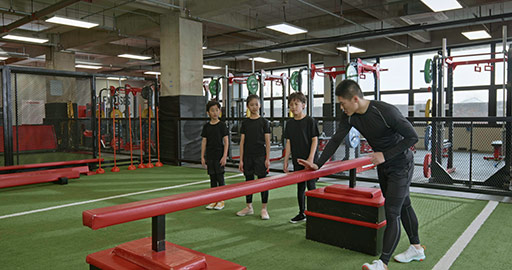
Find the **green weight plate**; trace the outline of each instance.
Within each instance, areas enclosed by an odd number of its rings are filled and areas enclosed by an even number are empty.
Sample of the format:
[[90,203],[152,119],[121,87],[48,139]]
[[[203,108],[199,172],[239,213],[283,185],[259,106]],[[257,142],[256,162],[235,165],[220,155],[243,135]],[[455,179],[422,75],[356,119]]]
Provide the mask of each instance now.
[[291,76],[290,79],[290,85],[293,90],[298,91],[300,82],[299,72],[298,71],[294,71]]
[[424,72],[424,77],[425,83],[430,84],[432,80],[432,59],[428,59],[425,61]]
[[220,90],[221,86],[218,80],[216,79],[212,79],[212,80],[209,84],[209,90],[212,95],[213,96],[214,96],[220,93]]
[[259,82],[256,76],[256,75],[252,74],[254,75],[249,76],[247,79],[246,85],[248,90],[250,94],[256,94],[258,90],[259,86]]

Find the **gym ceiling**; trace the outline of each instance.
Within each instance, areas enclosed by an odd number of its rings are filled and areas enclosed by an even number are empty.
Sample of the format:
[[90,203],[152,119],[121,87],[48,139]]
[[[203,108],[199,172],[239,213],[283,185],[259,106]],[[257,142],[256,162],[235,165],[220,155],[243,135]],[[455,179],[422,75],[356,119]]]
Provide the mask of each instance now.
[[[0,0],[0,8],[3,34],[13,34],[49,39],[45,43],[37,44],[0,38],[0,48],[6,58],[2,64],[44,67],[46,54],[52,49],[74,52],[77,64],[95,64],[102,67],[94,70],[77,68],[78,71],[136,76],[144,76],[145,71],[159,71],[160,40],[159,27],[159,15],[171,12],[181,12],[181,16],[203,23],[204,64],[222,67],[227,64],[235,72],[248,72],[253,67],[250,58],[261,57],[276,60],[270,63],[256,62],[256,69],[264,69],[305,64],[310,53],[314,62],[346,54],[336,48],[350,44],[366,51],[352,56],[362,58],[381,55],[441,48],[441,39],[447,37],[449,46],[471,44],[502,40],[502,25],[508,25],[508,36],[512,37],[512,1],[474,0],[457,0],[462,8],[435,13],[420,0],[101,0]],[[55,15],[97,23],[96,27],[86,29],[50,23],[45,21]],[[267,28],[267,26],[283,22],[305,29],[306,33],[288,35]],[[490,34],[491,38],[480,40],[468,40],[461,32],[484,30]],[[121,54],[132,54],[150,56],[150,60],[136,60],[117,57]],[[205,75],[224,72],[205,69]]]

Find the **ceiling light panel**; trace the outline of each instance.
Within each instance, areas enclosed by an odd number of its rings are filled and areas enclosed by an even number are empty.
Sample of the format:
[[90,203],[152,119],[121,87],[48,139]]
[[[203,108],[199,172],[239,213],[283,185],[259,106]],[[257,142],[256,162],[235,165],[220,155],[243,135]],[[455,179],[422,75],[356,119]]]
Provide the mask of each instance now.
[[286,23],[281,23],[279,24],[278,24],[266,26],[266,28],[283,33],[290,35],[294,35],[304,33],[308,32],[307,31],[307,30],[303,28],[301,28],[297,26]]
[[422,2],[435,12],[457,9],[462,8],[461,4],[456,0],[421,0],[421,2]]
[[90,28],[98,26],[100,24],[88,22],[81,20],[72,19],[58,16],[54,16],[50,18],[45,21],[47,22],[64,25],[76,27],[89,29]]
[[49,41],[48,39],[35,38],[31,37],[21,36],[9,34],[2,37],[3,39],[7,39],[12,40],[29,42],[34,43],[45,43]]
[[132,59],[141,60],[148,60],[152,58],[148,56],[135,55],[131,54],[121,54],[117,56],[119,57]]

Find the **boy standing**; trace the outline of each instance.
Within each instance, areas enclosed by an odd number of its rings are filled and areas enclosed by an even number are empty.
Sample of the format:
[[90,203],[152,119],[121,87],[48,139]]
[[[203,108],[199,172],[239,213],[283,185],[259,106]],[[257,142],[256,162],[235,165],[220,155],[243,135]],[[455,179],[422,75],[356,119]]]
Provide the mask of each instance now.
[[[206,108],[207,113],[210,117],[210,121],[204,125],[201,135],[202,136],[201,155],[201,163],[203,167],[207,168],[210,179],[211,187],[223,186],[225,185],[224,178],[224,167],[226,163],[229,144],[228,143],[228,130],[225,123],[224,123],[219,120],[219,116],[221,111],[221,107],[219,102],[212,100],[207,103]],[[216,202],[210,204],[205,208],[220,210],[225,206],[224,201]]]
[[[240,159],[239,170],[244,173],[246,181],[254,180],[254,174],[259,178],[265,178],[270,164],[270,122],[259,115],[260,105],[259,96],[251,94],[247,98],[247,106],[250,112],[250,118],[243,121],[241,127],[240,154]],[[268,196],[269,192],[265,191],[261,193],[262,202],[261,217],[264,220],[269,220],[269,215],[267,210]],[[245,197],[247,206],[236,214],[240,216],[252,215],[254,212],[252,204],[252,194]]]
[[[303,93],[299,92],[293,92],[288,99],[290,111],[293,113],[293,119],[287,121],[284,134],[286,139],[285,158],[284,156],[283,170],[285,173],[289,173],[288,166],[288,162],[290,154],[292,155],[292,160],[294,171],[301,170],[305,168],[297,162],[297,159],[304,159],[310,162],[316,161],[318,140],[319,133],[318,128],[313,118],[303,113],[306,103],[306,99]],[[291,224],[307,220],[304,214],[305,208],[305,190],[307,185],[308,190],[316,189],[316,183],[317,179],[313,179],[305,182],[297,183],[297,194],[299,209],[299,214],[290,220]]]

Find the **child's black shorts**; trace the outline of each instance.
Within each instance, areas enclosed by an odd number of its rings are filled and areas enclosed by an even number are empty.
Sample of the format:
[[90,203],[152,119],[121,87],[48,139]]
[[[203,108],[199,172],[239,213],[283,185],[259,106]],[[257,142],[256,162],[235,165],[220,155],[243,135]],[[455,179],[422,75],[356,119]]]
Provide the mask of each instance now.
[[210,175],[215,174],[220,174],[224,173],[224,166],[221,166],[220,163],[220,159],[218,160],[208,160],[206,161],[208,174]]
[[255,156],[251,157],[245,156],[244,157],[243,163],[244,175],[248,175],[250,176],[255,175],[259,177],[265,177],[267,174],[267,169],[265,166],[265,156],[263,155],[261,156]]

